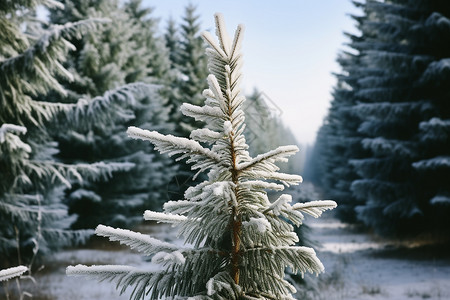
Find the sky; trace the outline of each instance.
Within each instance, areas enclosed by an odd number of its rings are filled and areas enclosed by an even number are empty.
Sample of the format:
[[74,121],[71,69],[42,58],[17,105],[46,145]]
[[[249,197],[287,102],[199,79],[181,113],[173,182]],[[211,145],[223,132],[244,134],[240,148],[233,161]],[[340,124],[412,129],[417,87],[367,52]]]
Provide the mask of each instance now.
[[169,16],[180,22],[186,6],[191,3],[197,6],[197,11],[200,16],[201,28],[214,33],[214,13],[218,12],[223,13],[229,34],[232,35],[238,24],[244,24],[245,30],[242,50],[244,55],[243,80],[243,93],[250,94],[255,87],[267,95],[269,102],[294,134],[300,144],[312,144],[326,114],[332,98],[331,93],[336,80],[331,72],[339,72],[340,68],[336,61],[338,53],[343,50],[348,40],[342,32],[356,32],[355,25],[348,14],[362,14],[347,0],[259,0],[229,0],[225,1],[197,0],[168,0],[162,1],[144,0],[144,5],[154,8],[153,17],[160,17],[160,26],[165,29]]

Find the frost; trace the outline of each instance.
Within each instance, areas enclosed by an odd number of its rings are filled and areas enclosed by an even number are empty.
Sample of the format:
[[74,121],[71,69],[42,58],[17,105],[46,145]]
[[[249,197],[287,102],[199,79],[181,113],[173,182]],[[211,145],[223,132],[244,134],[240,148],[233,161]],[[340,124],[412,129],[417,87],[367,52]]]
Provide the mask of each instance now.
[[297,203],[293,205],[292,209],[301,211],[307,213],[312,216],[316,218],[320,217],[322,213],[322,212],[336,208],[337,206],[336,202],[331,200],[315,200],[317,201],[312,201],[305,203]]
[[277,216],[281,214],[282,210],[290,209],[292,207],[288,204],[291,202],[292,202],[292,196],[287,194],[283,194],[274,202],[269,207],[266,211],[268,211],[272,210],[275,215]]
[[180,215],[176,215],[168,213],[162,213],[148,210],[144,212],[144,219],[150,221],[157,221],[158,223],[162,222],[167,223],[179,223],[186,220],[188,218]]
[[242,183],[241,185],[246,186],[250,188],[261,188],[271,190],[280,191],[284,190],[284,186],[282,185],[270,182],[267,182],[259,180],[250,180]]
[[89,190],[86,190],[81,188],[69,194],[71,195],[69,196],[71,200],[76,200],[86,198],[90,199],[91,201],[99,203],[102,200],[100,196],[94,192]]
[[366,138],[361,141],[362,146],[366,149],[370,149],[377,154],[380,153],[380,154],[395,155],[393,154],[405,156],[412,157],[416,154],[414,150],[414,146],[412,143],[398,140],[391,140],[380,137],[375,138]]
[[251,226],[256,228],[258,232],[263,233],[267,231],[268,230],[272,230],[272,227],[270,223],[267,219],[263,217],[259,218],[254,218],[252,216],[248,222],[244,222],[242,223],[246,226]]
[[9,269],[0,270],[0,282],[3,281],[9,280],[10,279],[21,275],[27,271],[28,271],[28,268],[24,266],[16,266],[18,267],[7,268]]
[[213,194],[216,196],[222,196],[224,193],[224,189],[229,186],[229,183],[227,182],[218,182],[213,185]]
[[275,172],[257,171],[252,171],[251,174],[256,177],[259,178],[270,180],[276,180],[280,181],[287,186],[291,185],[295,185],[300,183],[304,180],[301,176],[297,175],[282,173]]
[[432,169],[443,168],[450,168],[450,157],[448,156],[441,156],[433,158],[423,160],[416,162],[415,161],[412,165],[414,168],[422,170]]
[[207,128],[200,128],[202,129],[197,129],[192,131],[190,135],[191,139],[194,139],[198,141],[202,141],[212,143],[216,142],[219,139],[223,136],[219,133],[211,130]]
[[434,205],[450,205],[450,197],[443,195],[435,195],[430,201],[431,204]]
[[27,130],[27,128],[26,127],[12,124],[3,124],[0,128],[0,142],[3,142],[4,134],[5,136],[6,132],[12,132],[22,134],[26,134]]
[[89,266],[78,264],[80,265],[72,266],[68,266],[66,269],[66,274],[69,275],[85,275],[94,273],[101,274],[106,272],[119,273],[125,273],[132,272],[138,270],[137,268],[129,266],[123,265],[95,265]]
[[225,117],[223,113],[220,108],[217,107],[203,106],[202,107],[194,105],[188,103],[184,103],[181,107],[181,111],[184,115],[192,117],[196,119],[196,120],[203,121],[207,120],[209,118],[223,118]]
[[14,151],[20,149],[21,149],[28,153],[31,153],[32,151],[31,147],[20,139],[16,134],[16,133],[21,134],[26,134],[27,130],[27,128],[25,127],[12,124],[3,124],[0,128],[0,143],[4,143],[7,142],[10,149]]
[[209,279],[206,285],[207,290],[207,294],[208,296],[212,296],[215,292],[213,284],[214,284],[214,278]]
[[229,121],[225,121],[224,124],[224,134],[226,135],[230,135],[230,132],[231,134],[233,128],[232,127],[232,123]]
[[112,241],[118,241],[122,244],[128,245],[131,248],[144,253],[148,255],[152,254],[158,251],[173,251],[179,248],[175,245],[165,242],[159,240],[143,234],[124,229],[114,228],[108,226],[100,225],[96,229],[96,234],[100,236],[108,237]]
[[159,264],[163,264],[165,265],[171,263],[180,265],[185,263],[185,258],[181,252],[180,251],[176,251],[168,253],[163,251],[156,253],[152,258],[152,263]]

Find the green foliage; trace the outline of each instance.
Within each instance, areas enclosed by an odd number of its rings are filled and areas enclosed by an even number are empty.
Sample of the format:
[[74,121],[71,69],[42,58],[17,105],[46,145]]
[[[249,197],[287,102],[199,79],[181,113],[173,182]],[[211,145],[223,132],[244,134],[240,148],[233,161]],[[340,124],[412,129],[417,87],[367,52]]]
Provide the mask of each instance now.
[[[175,131],[179,136],[188,137],[192,130],[201,127],[199,123],[182,115],[178,108],[182,103],[187,102],[197,105],[202,102],[201,92],[208,87],[205,79],[208,74],[207,63],[207,59],[204,53],[205,47],[200,35],[200,30],[199,17],[196,13],[196,7],[190,3],[186,8],[182,23],[177,31],[173,22],[169,21],[167,31],[165,36],[166,44],[169,50],[172,67],[170,90],[168,91],[170,104],[172,105],[171,115],[170,119],[175,121],[176,126]],[[177,33],[180,39],[176,42]]]
[[105,23],[96,31],[71,40],[77,46],[77,50],[71,53],[66,65],[74,76],[74,80],[63,82],[70,95],[62,101],[74,102],[79,98],[84,98],[88,108],[77,111],[80,115],[76,121],[84,120],[83,124],[75,127],[68,132],[61,131],[59,126],[55,128],[54,133],[61,150],[57,157],[67,163],[79,162],[92,163],[100,162],[124,166],[108,180],[86,181],[74,186],[67,194],[67,202],[71,213],[81,216],[74,225],[75,228],[92,228],[100,222],[111,225],[128,227],[135,223],[140,212],[145,208],[161,209],[162,203],[168,199],[166,191],[156,189],[167,184],[175,170],[171,161],[158,155],[149,146],[136,143],[130,143],[124,129],[131,125],[171,132],[173,127],[168,118],[168,105],[161,87],[156,85],[164,82],[169,66],[168,56],[165,50],[162,39],[156,36],[156,21],[151,16],[151,9],[141,8],[141,1],[130,1],[123,3],[116,1],[64,1],[65,9],[52,11],[50,17],[53,22],[60,23],[95,17],[108,18],[112,22]]
[[67,230],[75,219],[67,217],[67,207],[62,204],[63,190],[74,182],[79,182],[85,179],[108,177],[115,168],[105,165],[67,164],[56,161],[53,156],[58,152],[57,143],[51,139],[47,129],[58,113],[67,113],[73,110],[75,106],[40,100],[47,97],[51,90],[65,95],[65,90],[55,77],[61,76],[70,77],[68,71],[62,66],[62,62],[67,53],[74,46],[67,40],[93,28],[95,21],[83,21],[48,27],[39,37],[27,29],[27,11],[32,9],[38,4],[55,3],[48,1],[37,2],[31,1],[23,2],[19,1],[12,5],[5,4],[0,12],[0,104],[2,108],[0,112],[0,215],[2,222],[0,229],[0,241],[1,267],[10,267],[22,262],[30,265],[36,257],[66,245],[82,242],[89,236],[89,232]]
[[449,152],[450,147],[448,135],[450,115],[450,107],[447,100],[448,96],[449,68],[450,43],[447,34],[450,30],[450,13],[447,1],[409,1],[399,0],[382,2],[370,0],[357,4],[363,11],[363,16],[354,17],[361,35],[350,35],[352,52],[342,54],[338,59],[344,71],[338,77],[338,82],[329,114],[318,136],[319,160],[323,161],[321,177],[329,194],[346,204],[341,207],[351,208],[354,216],[360,221],[383,234],[417,234],[423,232],[448,232],[449,221],[446,216],[449,212],[450,194],[448,179],[450,175]]

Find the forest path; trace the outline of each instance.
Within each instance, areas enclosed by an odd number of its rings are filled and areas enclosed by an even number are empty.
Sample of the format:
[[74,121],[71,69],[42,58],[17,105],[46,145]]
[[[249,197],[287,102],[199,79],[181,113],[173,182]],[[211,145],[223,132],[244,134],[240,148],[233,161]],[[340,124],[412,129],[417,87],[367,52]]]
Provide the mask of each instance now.
[[319,294],[313,298],[331,300],[338,299],[379,300],[384,299],[403,300],[426,299],[450,299],[450,253],[448,248],[426,246],[418,248],[399,247],[398,243],[379,239],[353,226],[342,223],[326,212],[321,219],[308,218],[305,222],[311,229],[310,237],[314,238],[321,246],[315,247],[318,255],[325,267],[325,273],[319,276]]

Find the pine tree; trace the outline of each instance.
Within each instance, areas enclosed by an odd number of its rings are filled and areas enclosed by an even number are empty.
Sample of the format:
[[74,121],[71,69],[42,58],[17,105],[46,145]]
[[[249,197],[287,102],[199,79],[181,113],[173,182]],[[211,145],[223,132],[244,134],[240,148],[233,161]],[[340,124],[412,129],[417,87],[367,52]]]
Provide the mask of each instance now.
[[[150,15],[151,9],[141,8],[141,1],[130,1],[120,6],[118,1],[72,1],[66,0],[64,11],[52,11],[51,18],[53,22],[60,23],[98,16],[112,20],[94,33],[84,35],[81,39],[74,39],[73,43],[77,45],[78,50],[72,53],[67,66],[75,76],[76,80],[64,83],[74,96],[71,102],[80,97],[94,101],[104,98],[111,98],[103,108],[103,112],[91,116],[84,125],[69,132],[56,132],[57,139],[61,146],[59,158],[66,162],[82,161],[87,163],[102,162],[113,162],[133,165],[122,170],[106,181],[85,182],[76,186],[69,192],[67,201],[71,212],[80,216],[74,226],[76,228],[94,228],[99,222],[111,225],[128,227],[137,221],[136,215],[145,208],[161,209],[162,203],[168,199],[166,191],[155,188],[169,183],[165,176],[174,171],[170,166],[172,162],[151,150],[149,146],[137,143],[128,143],[124,129],[131,125],[147,128],[158,128],[166,133],[171,132],[173,128],[168,119],[167,101],[159,91],[161,88],[151,84],[161,84],[161,78],[168,70],[169,62],[163,46],[163,41],[155,34],[156,22]],[[137,80],[148,84],[133,84]]]
[[63,191],[75,182],[93,178],[106,177],[114,170],[114,166],[78,164],[69,165],[56,161],[54,157],[58,150],[58,144],[49,136],[48,127],[52,125],[56,116],[64,112],[68,114],[74,111],[75,106],[39,100],[48,97],[50,90],[64,95],[66,91],[55,78],[59,76],[71,77],[70,73],[62,67],[62,60],[74,46],[67,41],[71,37],[93,29],[93,21],[84,21],[49,27],[40,37],[33,35],[35,31],[28,30],[27,23],[28,12],[33,10],[38,4],[60,6],[57,2],[49,1],[16,1],[4,3],[0,8],[0,190],[0,218],[2,222],[0,229],[0,268],[9,267],[21,264],[32,265],[33,261],[43,254],[67,245],[83,241],[89,236],[89,232],[67,230],[75,219],[67,217],[67,207],[62,203]]
[[201,123],[196,122],[182,115],[178,109],[181,104],[187,101],[195,105],[202,103],[201,93],[207,86],[205,79],[208,74],[207,63],[207,59],[204,53],[204,44],[200,35],[200,30],[199,17],[196,13],[196,8],[193,4],[189,4],[186,8],[182,23],[179,30],[180,40],[177,44],[173,45],[173,26],[170,22],[166,36],[166,44],[170,50],[170,56],[176,69],[173,89],[171,97],[172,111],[171,119],[176,121],[177,126],[176,129],[177,134],[187,138],[192,130],[201,127]]
[[180,61],[179,56],[179,40],[177,28],[175,20],[171,17],[170,17],[167,23],[167,25],[166,30],[164,35],[165,45],[167,48],[169,52],[170,67],[171,69],[175,69],[178,62]]
[[[384,234],[415,234],[425,231],[448,232],[449,185],[447,179],[450,175],[448,129],[449,131],[450,108],[446,99],[448,92],[444,87],[448,81],[448,59],[450,52],[448,33],[450,29],[450,11],[447,1],[417,1],[396,0],[383,2],[371,1],[359,5],[365,14],[358,19],[361,36],[353,37],[350,45],[357,54],[343,62],[345,85],[348,95],[344,98],[335,97],[333,106],[338,111],[343,111],[351,117],[330,113],[328,118],[335,118],[329,135],[322,140],[340,139],[340,135],[357,137],[359,141],[355,152],[351,143],[341,142],[337,143],[344,155],[337,155],[326,160],[335,160],[328,168],[354,170],[350,173],[339,171],[334,180],[343,178],[349,183],[352,194],[357,200],[354,204],[357,218],[365,224]],[[347,134],[340,132],[340,128],[351,129]],[[347,183],[344,188],[349,191]]]
[[[450,54],[449,40],[447,34],[450,30],[450,11],[447,1],[421,1],[417,0],[412,7],[410,1],[394,1],[387,3],[367,2],[364,9],[374,20],[365,24],[365,32],[369,32],[372,37],[367,44],[360,46],[360,51],[365,53],[366,64],[378,73],[361,79],[362,85],[358,94],[362,102],[353,108],[354,112],[366,120],[359,127],[366,137],[362,141],[362,145],[371,152],[371,158],[352,161],[353,166],[362,178],[351,185],[356,197],[363,197],[367,199],[366,203],[357,209],[359,217],[365,223],[374,227],[379,231],[416,233],[425,230],[448,231],[443,227],[448,227],[448,218],[444,216],[448,211],[449,187],[446,179],[450,176],[449,139],[435,134],[434,128],[444,133],[449,128],[450,108],[445,98],[448,93],[444,86],[448,79],[448,58]],[[433,199],[446,199],[441,202]]]
[[[283,161],[299,150],[296,146],[283,146],[252,158],[247,151],[248,147],[243,134],[245,117],[242,108],[245,97],[240,95],[239,85],[242,60],[240,50],[243,28],[239,25],[233,41],[227,35],[221,14],[216,14],[216,24],[219,45],[208,32],[202,35],[210,46],[207,50],[210,74],[208,78],[209,88],[203,92],[206,99],[204,107],[185,103],[180,107],[184,114],[205,122],[208,127],[192,131],[190,139],[163,134],[134,127],[127,129],[131,137],[152,142],[160,152],[186,159],[198,173],[208,171],[208,180],[188,189],[185,194],[185,200],[171,201],[164,205],[164,212],[145,211],[144,219],[173,224],[178,227],[180,235],[185,237],[186,246],[181,247],[130,231],[99,225],[96,230],[97,234],[127,245],[152,257],[152,262],[160,266],[158,271],[151,271],[125,266],[72,266],[67,269],[68,275],[90,275],[102,280],[114,281],[123,293],[129,286],[134,286],[131,299],[142,299],[145,295],[150,299],[293,299],[291,295],[296,289],[284,279],[285,268],[289,266],[294,272],[320,273],[324,269],[312,248],[293,246],[298,239],[290,222],[298,226],[302,223],[304,213],[319,217],[323,211],[336,207],[335,201],[317,201],[290,205],[291,197],[285,193],[272,203],[268,200],[266,190],[282,191],[285,186],[299,184],[301,176],[280,173],[274,162]],[[211,148],[200,145],[210,144]]]
[[[353,181],[360,178],[348,160],[363,157],[368,155],[361,145],[362,135],[358,130],[362,118],[352,113],[351,108],[359,101],[357,94],[360,85],[359,80],[367,69],[361,65],[362,54],[357,52],[343,51],[339,56],[337,60],[343,70],[337,75],[337,83],[333,91],[333,98],[330,108],[322,126],[318,132],[315,149],[316,153],[314,167],[318,168],[320,183],[326,196],[336,200],[339,204],[337,211],[338,216],[345,221],[356,221],[355,207],[365,202],[353,196],[350,188]],[[350,45],[363,42],[366,37],[346,33],[350,41]],[[361,28],[361,23],[367,18],[355,15],[351,16],[357,23],[357,28]],[[356,7],[361,5],[355,2]]]

